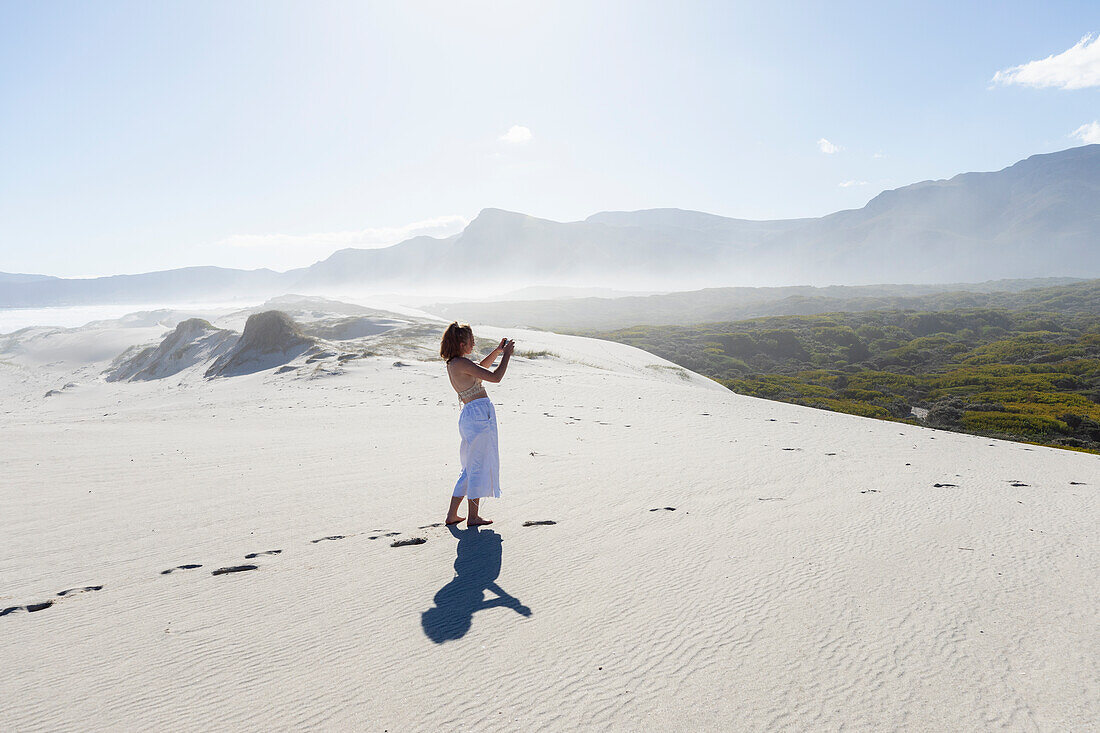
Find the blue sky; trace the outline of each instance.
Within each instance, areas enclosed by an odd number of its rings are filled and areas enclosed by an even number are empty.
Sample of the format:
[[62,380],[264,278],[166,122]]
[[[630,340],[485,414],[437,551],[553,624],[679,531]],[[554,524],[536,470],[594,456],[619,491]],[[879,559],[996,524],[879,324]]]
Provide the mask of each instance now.
[[[1100,65],[1100,43],[1060,57],[1100,28],[1100,3],[640,2],[162,2],[32,3],[0,0],[0,271],[91,277],[205,264],[247,268],[304,266],[346,246],[382,246],[419,232],[447,235],[488,206],[559,220],[576,220],[600,210],[678,207],[753,219],[813,216],[861,206],[881,190],[971,170],[997,170],[1022,158],[1100,138]],[[1053,56],[1051,63],[1008,71]]]

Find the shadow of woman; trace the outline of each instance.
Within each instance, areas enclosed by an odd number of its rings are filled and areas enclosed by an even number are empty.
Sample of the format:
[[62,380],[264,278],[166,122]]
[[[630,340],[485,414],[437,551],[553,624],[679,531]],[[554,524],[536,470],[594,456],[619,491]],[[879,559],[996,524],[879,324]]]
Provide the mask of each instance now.
[[[492,530],[477,527],[461,530],[450,526],[451,533],[458,538],[457,557],[454,565],[455,577],[434,595],[435,605],[422,613],[421,621],[424,632],[435,643],[461,638],[470,630],[473,615],[476,611],[499,606],[513,609],[525,617],[533,613],[517,599],[504,591],[496,582],[502,564],[502,538]],[[484,598],[486,589],[498,597],[488,600]]]

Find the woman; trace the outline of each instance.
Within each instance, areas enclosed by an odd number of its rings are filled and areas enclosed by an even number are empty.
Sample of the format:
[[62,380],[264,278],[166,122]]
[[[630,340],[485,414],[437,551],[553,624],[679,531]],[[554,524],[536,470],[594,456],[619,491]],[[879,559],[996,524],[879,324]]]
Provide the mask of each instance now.
[[[483,381],[499,383],[503,378],[515,346],[514,341],[502,339],[499,346],[477,364],[466,357],[474,350],[475,341],[471,327],[454,322],[448,327],[441,340],[440,355],[446,360],[449,379],[463,405],[459,418],[461,474],[455,486],[446,520],[447,525],[456,524],[466,519],[468,527],[491,524],[492,520],[482,517],[479,512],[479,500],[485,497],[499,497],[499,459],[495,410],[482,385]],[[460,517],[457,513],[464,496],[468,501],[468,518]],[[489,370],[497,353],[504,353],[500,365],[494,370]]]

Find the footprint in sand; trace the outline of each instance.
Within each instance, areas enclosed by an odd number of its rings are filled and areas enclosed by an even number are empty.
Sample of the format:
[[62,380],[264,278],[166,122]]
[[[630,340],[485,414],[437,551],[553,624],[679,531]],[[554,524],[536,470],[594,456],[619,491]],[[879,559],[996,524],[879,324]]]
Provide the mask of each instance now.
[[555,525],[557,521],[551,520],[531,520],[529,521],[525,521],[522,526],[526,527],[533,526],[538,526]]
[[420,526],[419,529],[424,529],[437,527],[444,526],[444,523],[440,523],[436,522],[438,523],[433,523],[428,525]]
[[862,494],[875,493],[879,493],[879,490],[871,489],[867,489],[869,490],[861,490],[860,493]]
[[949,483],[936,483],[932,485],[936,488],[957,488],[957,485]]
[[396,540],[390,544],[391,547],[398,547],[416,545],[424,544],[427,540],[424,538],[416,537],[406,538],[407,539]]
[[57,595],[62,597],[78,593],[97,591],[101,590],[104,586],[102,585],[96,585],[94,586],[90,586],[68,589],[58,592]]
[[1070,480],[1069,485],[1087,485],[1085,482],[1071,481]]
[[336,535],[334,536],[328,536],[312,540],[311,539],[311,543],[318,543],[324,541],[333,541],[343,539],[346,537],[342,535]]
[[781,449],[784,451],[799,451],[803,450],[801,448],[793,447],[785,447]]
[[1011,481],[1010,484],[1013,487],[1029,487],[1029,485],[1028,484],[1016,481]]
[[758,501],[780,501],[785,500],[785,497],[758,497]]
[[169,574],[174,572],[178,570],[184,570],[195,569],[203,566],[200,564],[186,564],[175,567],[162,571],[161,570],[161,574]]
[[367,538],[370,540],[374,540],[379,538],[386,537],[396,536],[400,534],[400,532],[393,531],[395,532],[386,532],[382,534],[370,536]]
[[676,507],[671,507],[665,506],[667,507],[663,507],[653,508],[649,510],[650,512],[661,511],[663,510],[668,511],[676,511]]
[[212,575],[218,575],[234,573],[258,569],[258,565],[248,564],[249,565],[244,565],[225,567],[212,571]]
[[22,610],[25,610],[29,612],[35,612],[43,610],[49,607],[53,604],[52,600],[39,603],[29,604],[25,606],[15,606],[0,610],[0,617]]
[[260,552],[246,554],[245,557],[247,559],[253,559],[265,555],[279,555],[282,551],[280,548],[275,550],[271,550]]

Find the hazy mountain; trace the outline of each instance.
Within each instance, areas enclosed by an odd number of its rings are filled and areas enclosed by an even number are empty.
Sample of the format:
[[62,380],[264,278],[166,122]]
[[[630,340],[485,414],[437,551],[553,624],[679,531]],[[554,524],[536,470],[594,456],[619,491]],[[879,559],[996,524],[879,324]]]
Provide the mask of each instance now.
[[497,209],[485,209],[459,234],[443,240],[419,237],[382,250],[343,250],[310,267],[295,286],[299,291],[327,288],[348,288],[372,283],[384,288],[429,288],[454,290],[466,286],[494,286],[557,285],[575,287],[591,287],[625,280],[629,282],[692,281],[710,266],[723,246],[700,237],[685,237],[679,232],[653,228],[610,225],[591,221],[561,223]]
[[444,241],[421,237],[384,250],[344,250],[309,268],[299,288],[371,282],[395,286],[445,286],[449,281],[587,286],[612,284],[647,289],[684,289],[711,285],[762,284],[867,284],[875,282],[953,282],[1011,278],[1100,275],[1100,144],[1032,157],[996,173],[966,173],[944,181],[928,181],[881,193],[864,207],[814,219],[747,221],[676,209],[598,213],[581,222],[560,223],[496,209],[486,209],[459,234]]
[[23,283],[47,280],[56,280],[57,278],[50,276],[34,274],[6,273],[0,271],[0,285],[11,283]]
[[914,283],[966,279],[1100,275],[1100,145],[1091,145],[1055,153],[1034,156],[996,173],[965,173],[945,181],[926,181],[879,194],[862,209],[833,214],[777,236],[771,243],[787,262],[805,262],[835,282],[843,272],[857,273],[863,282],[906,279]]
[[284,282],[296,272],[280,273],[265,269],[247,271],[215,267],[191,267],[157,272],[84,279],[50,278],[19,282],[0,280],[0,307],[60,306],[99,303],[135,303],[228,300],[237,297],[265,297],[285,290]]
[[563,223],[487,208],[459,234],[443,239],[421,236],[384,249],[344,249],[309,267],[280,274],[267,270],[243,271],[209,267],[84,280],[56,279],[22,282],[0,279],[0,307],[176,299],[180,300],[364,290],[457,292],[474,288],[511,289],[533,286],[624,288],[667,291],[726,285],[863,284],[878,282],[934,283],[1034,277],[1100,277],[1100,145],[1090,145],[1032,157],[998,172],[962,174],[948,180],[928,181],[881,193],[862,208],[809,219],[750,221],[674,209],[598,213],[583,221]]

